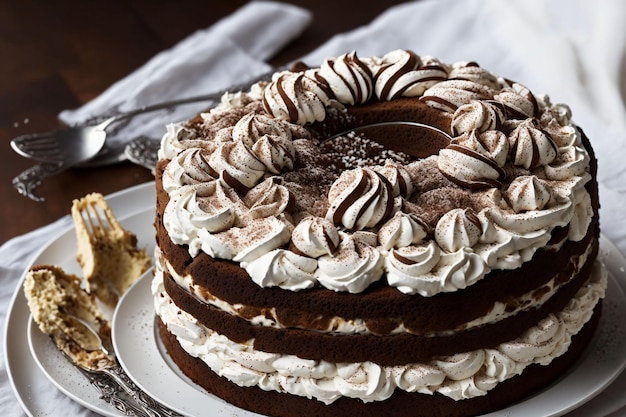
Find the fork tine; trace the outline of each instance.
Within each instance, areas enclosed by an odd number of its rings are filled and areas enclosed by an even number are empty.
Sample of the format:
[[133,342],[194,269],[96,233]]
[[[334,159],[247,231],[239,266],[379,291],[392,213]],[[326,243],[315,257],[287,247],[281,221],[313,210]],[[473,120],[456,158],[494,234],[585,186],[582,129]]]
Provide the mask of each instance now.
[[78,202],[72,206],[72,216],[74,221],[77,226],[80,224],[90,240],[95,240],[95,226],[92,220],[92,216],[89,209],[90,203],[85,201],[81,199],[76,201]]
[[106,138],[106,132],[98,126],[70,127],[66,129],[58,130],[52,132],[36,133],[19,136],[11,140],[11,145],[15,152],[24,157],[44,162],[58,162],[62,161],[69,165],[73,165],[88,160],[96,155],[103,148]]
[[87,206],[90,213],[90,219],[92,228],[95,236],[101,236],[105,234],[108,228],[103,220],[101,212],[101,208],[99,206],[97,201],[91,201]]
[[96,199],[92,204],[97,207],[98,219],[99,223],[103,230],[122,230],[121,226],[112,212],[111,208],[107,205],[105,201],[101,199]]
[[60,148],[57,143],[51,142],[46,142],[44,143],[33,143],[23,144],[19,145],[21,149],[26,152],[37,153],[50,153],[54,152],[58,153]]
[[28,158],[52,161],[56,161],[62,158],[62,154],[59,143],[57,138],[47,135],[35,135],[31,136],[23,136],[12,140],[11,143],[12,148],[19,154]]
[[18,140],[12,140],[18,146],[23,147],[36,145],[40,145],[49,144],[58,145],[57,138],[53,137],[45,137],[40,137]]
[[105,217],[108,224],[109,229],[115,231],[122,230],[122,228],[117,219],[113,214],[112,211],[108,205],[106,205],[102,207],[103,209],[103,213]]
[[50,149],[59,149],[59,144],[52,141],[34,141],[32,142],[24,142],[17,144],[21,149],[26,150]]
[[103,234],[103,226],[96,206],[93,201],[86,201],[86,204],[79,208],[80,213],[83,219],[86,229],[92,240],[96,240],[100,236]]
[[121,230],[121,226],[111,211],[109,207],[105,204],[103,200],[95,199],[85,200],[78,210],[82,218],[82,221],[87,231],[94,240],[104,236],[111,231]]
[[13,141],[28,141],[43,138],[55,138],[57,134],[58,131],[52,131],[48,132],[34,133],[20,135],[14,138]]
[[88,203],[82,207],[79,208],[79,211],[83,219],[83,223],[85,224],[87,232],[93,240],[96,237],[97,233],[96,225],[94,225],[93,217],[91,213],[91,209],[92,205]]

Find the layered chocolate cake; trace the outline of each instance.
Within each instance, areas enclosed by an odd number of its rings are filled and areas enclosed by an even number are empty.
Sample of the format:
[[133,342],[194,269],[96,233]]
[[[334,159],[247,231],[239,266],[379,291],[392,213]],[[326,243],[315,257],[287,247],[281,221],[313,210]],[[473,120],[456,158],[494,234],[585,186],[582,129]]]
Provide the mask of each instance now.
[[272,416],[470,416],[504,408],[556,380],[575,362],[590,341],[599,317],[608,274],[597,260],[599,231],[596,162],[587,137],[572,121],[569,108],[508,79],[497,76],[473,62],[447,63],[398,49],[380,57],[361,58],[354,52],[326,60],[318,69],[299,65],[238,94],[225,94],[220,104],[191,120],[170,125],[161,145],[157,170],[157,264],[153,290],[160,335],[168,353],[183,372],[204,389],[239,407]]

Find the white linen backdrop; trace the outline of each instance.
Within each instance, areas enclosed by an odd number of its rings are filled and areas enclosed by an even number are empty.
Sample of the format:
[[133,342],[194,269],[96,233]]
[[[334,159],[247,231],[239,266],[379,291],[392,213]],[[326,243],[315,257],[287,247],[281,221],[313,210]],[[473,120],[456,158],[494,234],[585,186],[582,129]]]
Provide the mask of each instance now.
[[[392,7],[369,24],[346,33],[336,35],[319,48],[301,59],[309,65],[319,65],[325,57],[356,50],[360,56],[382,55],[391,50],[401,48],[411,49],[420,55],[433,55],[448,63],[471,60],[499,75],[518,81],[537,93],[548,93],[553,102],[564,102],[570,104],[574,119],[585,131],[590,138],[599,161],[599,172],[602,232],[625,253],[626,249],[626,218],[623,214],[626,203],[626,150],[626,114],[624,100],[626,85],[622,74],[626,68],[626,3],[621,0],[422,0]],[[9,299],[22,272],[29,264],[28,254],[72,223],[65,217],[55,223],[9,241],[0,248],[0,259],[4,260],[0,272],[0,326],[4,327]],[[626,417],[626,399],[623,393],[626,386],[626,375],[622,375],[610,387],[589,403],[567,415],[571,417]],[[10,417],[23,415],[11,391],[3,356],[0,363],[0,408]],[[201,66],[186,65],[183,60],[176,69],[154,78],[155,84],[185,73],[202,71]],[[73,405],[59,393],[51,396],[51,402],[68,407]],[[241,80],[225,76],[219,80],[221,88]],[[69,414],[86,416],[93,414],[74,405]],[[256,56],[257,74],[261,73],[267,56]],[[99,109],[104,109],[114,102],[103,94]],[[134,100],[134,91],[130,86],[128,100]],[[165,91],[161,99],[170,98]]]

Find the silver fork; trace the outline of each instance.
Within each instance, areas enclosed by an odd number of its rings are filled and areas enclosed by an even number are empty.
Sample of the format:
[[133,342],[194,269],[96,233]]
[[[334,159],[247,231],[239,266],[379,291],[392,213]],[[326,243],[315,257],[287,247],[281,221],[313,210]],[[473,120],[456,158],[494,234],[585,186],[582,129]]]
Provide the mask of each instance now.
[[103,374],[94,374],[86,372],[81,369],[82,373],[86,376],[91,384],[98,392],[100,396],[99,398],[113,406],[122,414],[126,416],[132,416],[143,417],[145,412],[126,394],[127,393],[109,377]]
[[[92,323],[85,323],[85,321],[74,316],[67,316],[68,324],[81,334],[81,340],[77,340],[67,333],[55,333],[50,335],[59,349],[74,365],[93,375],[106,375],[127,393],[140,407],[143,412],[141,416],[160,417],[169,417],[182,416],[178,413],[162,405],[140,389],[128,376],[118,363],[114,356],[110,339],[104,338],[92,328]],[[139,410],[133,407],[133,411],[137,414]]]
[[[115,122],[119,122],[123,119],[129,119],[139,114],[164,109],[172,108],[178,105],[202,101],[217,102],[225,92],[247,91],[257,82],[270,79],[273,73],[285,68],[272,70],[254,79],[244,83],[234,85],[223,91],[177,100],[159,103],[123,113],[115,113],[90,119],[85,124],[73,126],[66,130],[77,130],[91,128],[100,126],[104,137],[103,141],[106,141],[106,133],[103,129]],[[34,192],[44,179],[60,173],[76,165],[84,165],[89,162],[90,157],[81,161],[72,163],[56,160],[48,154],[45,158],[51,159],[29,168],[16,176],[12,181],[14,187],[21,195],[42,203],[46,199],[39,196]],[[32,134],[18,137],[12,140],[11,144],[14,149],[19,148],[21,155],[30,157],[25,144],[30,140],[37,141],[39,136],[43,137],[47,134]],[[155,143],[149,144],[144,142],[144,147],[148,146],[154,155]],[[113,162],[120,162],[125,157],[113,157],[108,159]],[[100,158],[98,154],[92,157],[94,161]],[[124,152],[123,146],[120,152]],[[130,155],[127,152],[124,156]]]
[[[72,165],[88,160],[96,155],[105,143],[106,137],[106,128],[113,124],[140,114],[166,109],[171,109],[177,106],[205,101],[217,102],[225,92],[221,91],[213,93],[168,101],[138,108],[125,112],[112,112],[106,115],[96,117],[88,120],[82,124],[71,126],[66,129],[44,133],[28,134],[19,136],[11,140],[11,145],[15,152],[25,157],[42,162],[63,162],[68,165]],[[273,70],[245,83],[231,86],[227,91],[232,92],[247,90],[254,84],[262,80],[268,79],[276,71]]]
[[160,141],[158,140],[152,139],[146,136],[140,136],[130,141],[125,147],[124,153],[128,160],[136,164],[149,169],[154,175],[155,171],[156,165],[158,161],[158,151],[160,147]]
[[11,142],[11,146],[15,152],[22,156],[42,162],[54,163],[63,162],[68,165],[75,164],[88,160],[97,155],[104,145],[106,138],[105,128],[116,120],[112,117],[98,124],[71,128],[43,133],[28,134],[16,137]]

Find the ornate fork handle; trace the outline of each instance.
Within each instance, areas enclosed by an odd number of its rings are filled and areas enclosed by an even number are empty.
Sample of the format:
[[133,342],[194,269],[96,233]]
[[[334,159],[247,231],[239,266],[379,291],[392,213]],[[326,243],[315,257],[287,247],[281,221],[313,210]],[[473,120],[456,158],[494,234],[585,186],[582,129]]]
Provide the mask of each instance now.
[[158,150],[160,146],[160,140],[152,139],[146,136],[140,136],[130,141],[125,148],[125,154],[129,161],[147,168],[154,174],[156,165],[158,161]]
[[12,180],[13,185],[19,193],[33,200],[40,202],[46,200],[42,197],[40,197],[34,193],[35,188],[39,186],[43,179],[57,174],[69,168],[61,162],[57,163],[43,163],[32,166],[21,173]]
[[148,416],[143,410],[136,405],[124,394],[125,392],[120,388],[118,384],[113,381],[112,378],[105,374],[90,374],[85,371],[83,371],[88,377],[91,383],[100,394],[100,398],[114,407],[121,413],[126,416],[144,417]]
[[151,417],[181,417],[183,416],[163,406],[139,388],[128,376],[121,366],[116,365],[109,368],[103,369],[104,374],[108,375],[113,380],[128,394],[137,402],[146,414]]

